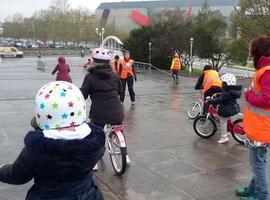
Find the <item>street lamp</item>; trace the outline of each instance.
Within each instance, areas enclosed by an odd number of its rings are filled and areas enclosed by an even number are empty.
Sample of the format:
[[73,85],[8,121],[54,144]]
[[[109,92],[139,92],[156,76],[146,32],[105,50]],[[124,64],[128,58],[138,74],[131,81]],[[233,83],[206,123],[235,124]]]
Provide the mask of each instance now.
[[95,30],[96,32],[99,36],[100,42],[102,46],[105,31],[105,28],[102,27],[101,29],[97,28]]
[[192,67],[193,63],[193,46],[194,40],[192,36],[190,39],[190,62],[189,69],[189,73],[193,72],[192,71],[193,65]]
[[149,51],[149,64],[151,64],[151,55],[152,47],[152,43],[150,42],[148,43]]

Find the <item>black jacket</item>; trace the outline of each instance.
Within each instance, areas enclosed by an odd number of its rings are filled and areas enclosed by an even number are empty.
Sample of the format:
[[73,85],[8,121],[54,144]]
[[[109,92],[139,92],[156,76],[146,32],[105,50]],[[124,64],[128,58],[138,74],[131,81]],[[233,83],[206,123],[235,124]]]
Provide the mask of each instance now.
[[239,113],[240,112],[240,108],[238,102],[237,104],[237,99],[241,97],[242,91],[242,86],[240,85],[236,86],[225,86],[223,91],[222,94],[215,98],[208,101],[210,105],[211,104],[219,104],[218,110],[218,114],[222,117],[230,117]]
[[112,68],[109,66],[100,66],[94,68],[89,71],[84,80],[81,89],[81,91],[85,99],[87,99],[89,95],[92,102],[89,116],[91,120],[94,124],[103,124],[101,125],[110,124],[117,124],[122,122],[124,117],[123,112],[123,107],[120,101],[119,96],[121,92],[121,84],[120,80],[118,76],[112,73]]
[[25,138],[25,146],[14,163],[5,165],[0,170],[0,181],[9,184],[23,184],[28,182],[34,178],[34,184],[28,192],[26,199],[29,200],[43,200],[47,199],[54,200],[103,200],[102,194],[92,180],[92,168],[104,154],[105,136],[101,128],[91,125],[92,133],[83,139],[71,140],[58,140],[46,138],[44,136],[42,130],[32,131],[27,134]]

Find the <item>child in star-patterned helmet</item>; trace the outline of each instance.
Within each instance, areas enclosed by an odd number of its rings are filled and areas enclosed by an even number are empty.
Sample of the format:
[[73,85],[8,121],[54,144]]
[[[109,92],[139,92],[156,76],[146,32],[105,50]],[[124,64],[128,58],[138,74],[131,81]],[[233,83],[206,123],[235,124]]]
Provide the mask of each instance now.
[[92,180],[93,168],[98,161],[104,155],[105,136],[101,127],[86,123],[86,118],[85,101],[78,87],[68,82],[58,81],[46,84],[39,90],[36,96],[36,103],[35,116],[32,122],[36,130],[28,133],[25,138],[25,146],[16,161],[12,164],[6,164],[0,167],[0,182],[11,184],[24,184],[34,179],[34,185],[28,193],[26,198],[27,200],[42,199],[63,199],[67,200],[76,199],[85,199],[102,200],[103,196],[98,188]]

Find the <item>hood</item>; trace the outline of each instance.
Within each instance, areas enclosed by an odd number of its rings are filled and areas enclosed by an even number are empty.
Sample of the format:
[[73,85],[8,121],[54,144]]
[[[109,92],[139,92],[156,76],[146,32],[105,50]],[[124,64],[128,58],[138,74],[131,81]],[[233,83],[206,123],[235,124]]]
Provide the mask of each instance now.
[[225,86],[225,88],[224,88],[226,92],[227,92],[235,99],[237,99],[241,97],[243,87],[241,86],[243,85],[237,85],[233,86]]
[[260,57],[259,61],[257,65],[257,68],[260,69],[267,66],[270,66],[270,57],[261,56],[261,59]]
[[64,64],[65,64],[65,58],[63,57],[59,57],[58,60],[59,63]]
[[89,135],[86,137],[82,139],[67,140],[57,139],[53,139],[44,137],[42,130],[32,131],[27,134],[24,140],[25,144],[25,146],[35,153],[49,155],[72,155],[70,156],[81,154],[85,155],[86,154],[90,154],[105,145],[105,137],[101,137],[98,135],[103,134],[103,130],[100,128],[96,126],[91,126],[91,128],[93,132]]
[[100,79],[103,80],[110,79],[112,75],[112,70],[111,66],[107,65],[101,65],[103,66],[98,66],[90,70],[90,73],[94,74],[96,76]]

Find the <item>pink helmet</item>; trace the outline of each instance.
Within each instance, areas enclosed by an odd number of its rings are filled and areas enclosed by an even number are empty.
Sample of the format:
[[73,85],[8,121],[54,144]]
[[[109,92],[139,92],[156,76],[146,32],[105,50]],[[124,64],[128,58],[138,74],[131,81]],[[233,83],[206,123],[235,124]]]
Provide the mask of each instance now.
[[98,47],[100,48],[96,48],[92,50],[91,58],[92,57],[94,59],[102,60],[106,61],[110,61],[112,59],[112,55],[109,50],[102,47]]

